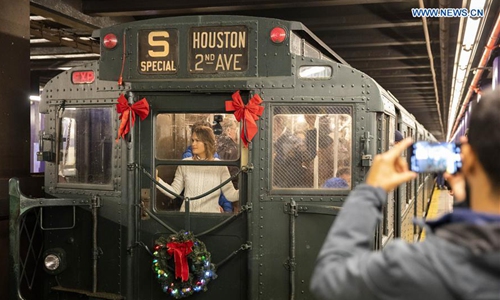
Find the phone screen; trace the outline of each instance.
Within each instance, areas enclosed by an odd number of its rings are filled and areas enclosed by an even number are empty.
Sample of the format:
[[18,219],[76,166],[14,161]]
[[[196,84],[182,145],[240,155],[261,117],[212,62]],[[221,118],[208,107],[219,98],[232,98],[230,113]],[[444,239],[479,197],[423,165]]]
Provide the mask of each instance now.
[[409,160],[410,170],[420,173],[434,172],[436,173],[445,171],[451,174],[456,173],[461,167],[460,146],[453,143],[432,143],[424,141],[419,141],[409,147]]

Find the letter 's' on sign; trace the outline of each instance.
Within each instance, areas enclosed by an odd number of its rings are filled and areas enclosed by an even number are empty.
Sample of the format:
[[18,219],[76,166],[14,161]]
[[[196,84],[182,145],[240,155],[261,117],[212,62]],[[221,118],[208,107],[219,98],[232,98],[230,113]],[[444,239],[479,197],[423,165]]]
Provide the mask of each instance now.
[[157,30],[140,30],[138,34],[139,49],[138,54],[138,72],[142,74],[173,74],[177,73],[178,65],[178,54],[179,52],[178,47],[179,43],[178,38],[178,33],[177,29],[159,29]]

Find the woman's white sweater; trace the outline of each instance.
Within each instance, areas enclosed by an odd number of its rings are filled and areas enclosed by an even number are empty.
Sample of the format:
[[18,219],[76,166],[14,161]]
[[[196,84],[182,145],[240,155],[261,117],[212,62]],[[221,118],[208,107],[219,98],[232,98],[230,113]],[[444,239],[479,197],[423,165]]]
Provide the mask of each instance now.
[[[171,185],[167,184],[161,179],[158,181],[167,188],[178,194],[184,190],[184,196],[189,198],[198,196],[210,190],[219,185],[230,177],[227,166],[202,166],[182,165],[177,168],[174,179]],[[223,194],[229,201],[234,202],[239,200],[239,192],[234,187],[230,180],[226,185],[201,199],[190,201],[190,212],[201,212],[220,213],[221,211],[218,201],[221,193],[221,188]],[[164,194],[173,198],[172,194],[168,193],[162,189],[158,189]],[[185,211],[185,205],[184,200],[179,211]],[[190,157],[183,160],[193,160]]]

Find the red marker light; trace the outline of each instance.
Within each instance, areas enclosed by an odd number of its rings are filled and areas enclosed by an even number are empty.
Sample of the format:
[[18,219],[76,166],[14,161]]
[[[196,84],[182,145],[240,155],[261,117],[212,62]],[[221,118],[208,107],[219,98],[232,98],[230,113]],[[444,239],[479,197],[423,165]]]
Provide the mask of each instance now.
[[116,46],[118,41],[116,35],[112,33],[109,33],[104,36],[103,43],[104,47],[108,49],[112,49]]
[[270,38],[272,42],[277,43],[282,43],[285,39],[287,34],[286,33],[285,29],[281,27],[276,27],[272,29],[270,33]]
[[95,76],[94,71],[76,71],[72,73],[71,79],[73,84],[86,84],[94,82],[95,78]]

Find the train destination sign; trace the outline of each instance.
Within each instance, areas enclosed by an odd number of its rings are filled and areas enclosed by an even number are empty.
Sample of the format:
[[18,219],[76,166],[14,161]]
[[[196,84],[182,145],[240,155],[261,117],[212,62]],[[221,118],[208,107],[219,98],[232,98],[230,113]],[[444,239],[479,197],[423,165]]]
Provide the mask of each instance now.
[[247,70],[248,66],[248,30],[246,26],[209,26],[205,27],[192,27],[189,33],[189,68],[191,73],[214,73],[237,72],[243,72]]
[[175,29],[156,29],[154,30],[140,30],[138,34],[138,40],[139,44],[138,48],[138,71],[142,74],[172,74],[177,73],[178,65],[178,31]]

